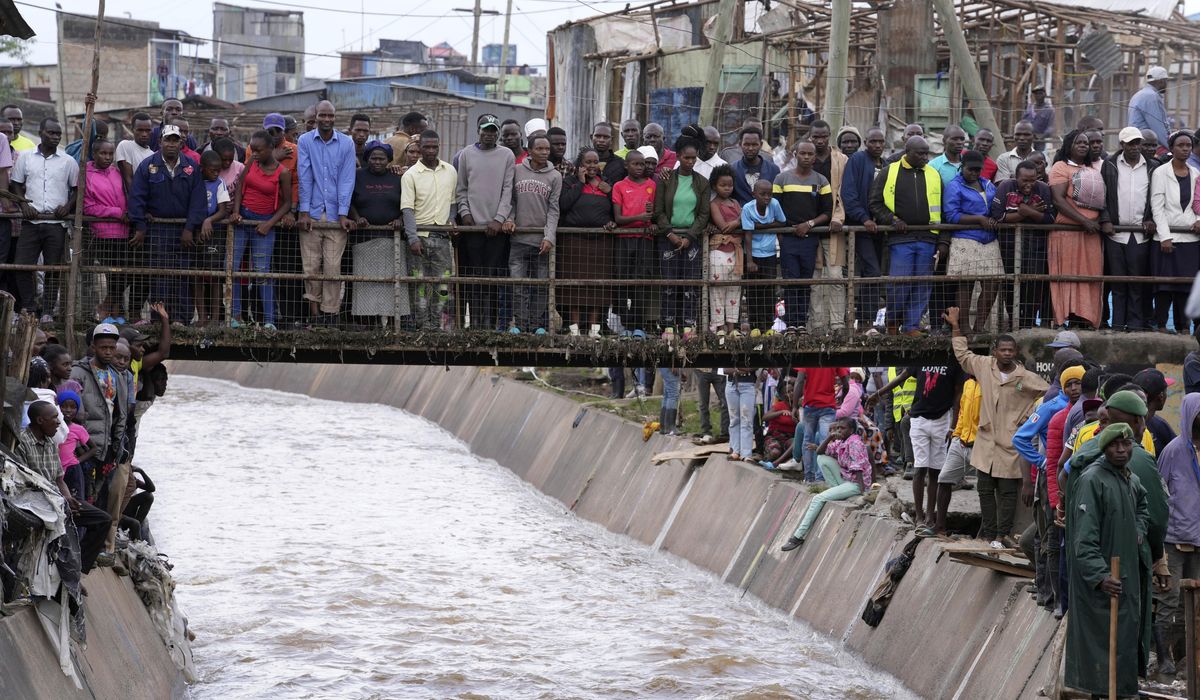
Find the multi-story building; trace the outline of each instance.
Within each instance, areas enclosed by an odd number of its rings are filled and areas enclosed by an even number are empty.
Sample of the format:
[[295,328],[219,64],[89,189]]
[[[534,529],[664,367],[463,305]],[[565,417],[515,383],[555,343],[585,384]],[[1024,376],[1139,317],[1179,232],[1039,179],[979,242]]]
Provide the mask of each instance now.
[[305,44],[303,12],[243,7],[217,2],[213,6],[213,62],[218,70],[216,97],[232,103],[293,91],[304,87],[304,56]]

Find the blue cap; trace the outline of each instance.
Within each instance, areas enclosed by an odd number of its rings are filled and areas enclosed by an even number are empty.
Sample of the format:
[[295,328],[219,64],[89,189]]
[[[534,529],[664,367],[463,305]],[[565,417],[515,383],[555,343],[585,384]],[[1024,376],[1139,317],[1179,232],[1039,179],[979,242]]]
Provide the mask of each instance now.
[[264,117],[263,124],[263,129],[268,129],[274,127],[282,130],[286,130],[286,122],[284,116],[278,113],[269,113]]

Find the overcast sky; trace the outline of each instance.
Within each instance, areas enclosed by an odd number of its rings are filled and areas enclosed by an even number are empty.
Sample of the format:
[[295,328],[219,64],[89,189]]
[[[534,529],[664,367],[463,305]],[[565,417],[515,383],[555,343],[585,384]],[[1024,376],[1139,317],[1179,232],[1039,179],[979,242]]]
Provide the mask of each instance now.
[[[379,39],[420,40],[431,46],[446,41],[467,57],[471,53],[472,15],[453,8],[473,8],[474,0],[354,0],[278,2],[230,0],[229,4],[280,10],[295,10],[304,12],[306,40],[305,75],[312,78],[338,78],[339,71],[338,50],[375,50]],[[512,0],[510,43],[517,46],[517,62],[535,66],[544,74],[546,32],[565,22],[623,8],[627,0]],[[115,18],[127,17],[158,22],[164,27],[183,30],[199,38],[211,40],[212,26],[211,1],[165,2],[158,0],[106,0],[106,15]],[[57,63],[54,0],[17,0],[18,9],[38,35],[28,62],[36,64]],[[496,10],[502,15],[481,17],[480,46],[503,41],[505,0],[482,0],[483,10]],[[98,2],[83,0],[59,0],[64,11],[95,15]],[[200,48],[199,55],[211,57],[211,43]]]

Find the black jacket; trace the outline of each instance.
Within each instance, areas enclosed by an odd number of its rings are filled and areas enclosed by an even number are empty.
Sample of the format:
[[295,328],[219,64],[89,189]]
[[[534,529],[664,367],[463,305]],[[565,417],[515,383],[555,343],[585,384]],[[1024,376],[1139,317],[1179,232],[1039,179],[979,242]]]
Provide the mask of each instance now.
[[[1107,218],[1116,225],[1119,220],[1118,170],[1117,159],[1122,158],[1123,154],[1119,151],[1104,160],[1101,170],[1105,186]],[[1152,220],[1152,213],[1150,201],[1150,188],[1148,183],[1143,220]],[[1143,158],[1147,164],[1148,182],[1149,177],[1160,164],[1157,160]]]

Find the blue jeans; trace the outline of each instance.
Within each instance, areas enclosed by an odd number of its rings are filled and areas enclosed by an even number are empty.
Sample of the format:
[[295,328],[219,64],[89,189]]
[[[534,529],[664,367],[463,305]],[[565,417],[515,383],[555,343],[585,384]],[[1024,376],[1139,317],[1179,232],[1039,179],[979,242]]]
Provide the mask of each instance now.
[[[250,249],[250,268],[254,273],[270,273],[276,231],[272,228],[266,235],[259,235],[256,230],[257,222],[268,220],[273,215],[262,215],[254,213],[243,207],[241,211],[242,218],[250,223],[236,226],[234,236],[233,263],[235,271],[240,269],[240,264],[248,245]],[[269,279],[254,279],[250,283],[258,288],[265,322],[275,324],[274,283]],[[241,284],[234,284],[232,298],[232,315],[236,317],[242,314]]]
[[677,409],[680,396],[680,375],[673,373],[669,368],[661,368],[658,370],[663,382],[663,395],[662,406],[664,409],[671,410]]
[[[802,239],[795,237],[791,234],[784,234],[781,238],[780,256],[779,260],[783,278],[787,280],[792,279],[813,279],[816,263],[816,256],[820,243],[818,236],[814,234]],[[810,300],[812,287],[808,285],[789,285],[785,284],[782,291],[785,304],[785,321],[788,326],[808,325]]]
[[834,419],[836,412],[835,408],[825,408],[803,407],[803,420],[798,423],[793,442],[793,459],[803,462],[804,468],[805,480],[810,482],[823,481],[823,476],[816,462],[814,450],[804,447],[809,442],[818,445],[824,440]]
[[756,409],[756,385],[753,379],[737,381],[727,377],[725,385],[725,398],[728,405],[730,418],[729,429],[730,451],[744,457],[750,455],[754,449],[754,436],[753,431]]
[[[192,268],[192,251],[183,249],[181,242],[182,225],[178,224],[148,224],[146,232],[145,245],[149,253],[150,267],[169,270]],[[151,301],[161,301],[165,304],[170,316],[186,323],[191,321],[194,310],[191,278],[158,273],[153,279]],[[157,313],[152,313],[153,317],[157,318]]]
[[[919,329],[921,317],[928,306],[932,285],[928,282],[900,283],[889,285],[888,315],[891,322],[901,324],[902,330],[907,331]],[[928,276],[933,274],[933,257],[936,251],[936,244],[929,242],[915,242],[891,244],[890,252],[889,276]]]

